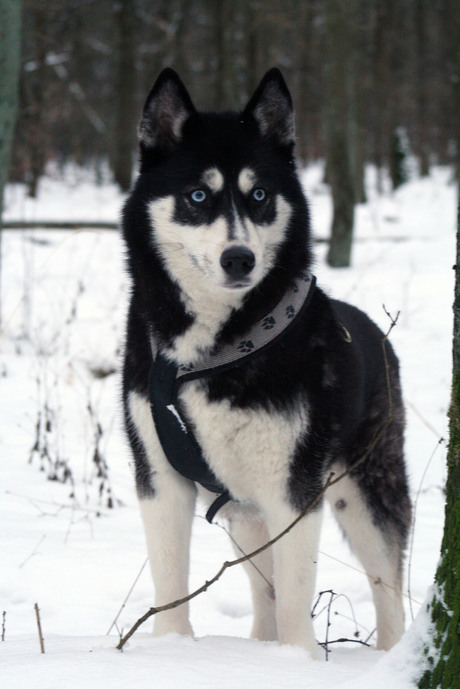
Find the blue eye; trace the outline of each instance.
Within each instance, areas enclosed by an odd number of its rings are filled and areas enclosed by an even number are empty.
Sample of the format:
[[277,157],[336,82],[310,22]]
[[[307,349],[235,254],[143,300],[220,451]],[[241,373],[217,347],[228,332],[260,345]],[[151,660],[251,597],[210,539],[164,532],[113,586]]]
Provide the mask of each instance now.
[[266,197],[266,193],[264,189],[260,188],[257,188],[253,190],[252,195],[253,199],[258,202],[262,202]]
[[192,201],[199,204],[204,202],[206,200],[207,196],[205,192],[201,189],[197,189],[191,193],[190,197]]

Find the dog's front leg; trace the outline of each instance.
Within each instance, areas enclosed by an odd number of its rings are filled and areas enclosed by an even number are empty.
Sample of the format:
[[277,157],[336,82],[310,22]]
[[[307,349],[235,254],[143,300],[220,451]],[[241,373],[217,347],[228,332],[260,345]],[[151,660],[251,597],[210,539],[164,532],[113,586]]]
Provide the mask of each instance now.
[[[189,558],[191,531],[194,512],[196,493],[195,487],[192,483],[175,476],[170,471],[168,475],[156,476],[154,497],[140,500],[140,510],[144,525],[150,564],[155,590],[155,606],[161,606],[186,596],[188,592]],[[175,608],[158,613],[154,617],[154,635],[158,636],[172,632],[189,635],[193,634],[189,619],[189,607],[187,602]]]
[[[317,658],[317,648],[311,616],[312,601],[315,589],[317,557],[322,516],[322,508],[307,515],[273,546],[276,613],[278,640],[282,643],[297,645],[306,648],[313,658]],[[285,505],[279,510],[272,509],[266,517],[271,539],[283,531],[298,515]]]

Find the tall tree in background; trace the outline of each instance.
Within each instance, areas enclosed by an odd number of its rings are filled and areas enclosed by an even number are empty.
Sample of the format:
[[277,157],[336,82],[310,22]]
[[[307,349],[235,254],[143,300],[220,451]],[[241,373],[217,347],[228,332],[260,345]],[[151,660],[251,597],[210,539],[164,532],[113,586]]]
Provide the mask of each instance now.
[[20,45],[21,39],[22,5],[21,0],[0,0],[0,137],[0,230],[3,206],[3,192],[8,176],[10,155],[17,110],[18,96],[18,83],[20,63]]
[[350,265],[354,221],[355,189],[352,164],[350,128],[352,85],[352,76],[350,55],[352,54],[352,22],[355,6],[355,0],[347,2],[340,0],[325,0],[326,37],[325,87],[324,106],[324,118],[327,154],[327,166],[328,180],[331,186],[333,205],[333,217],[327,262],[333,267],[346,267]]
[[133,152],[135,148],[135,132],[138,115],[136,111],[136,13],[135,0],[119,0],[115,8],[115,21],[118,39],[116,58],[116,72],[114,126],[111,149],[111,162],[115,180],[124,192],[130,189],[133,164]]
[[420,172],[421,176],[427,176],[429,173],[429,153],[427,133],[427,107],[428,103],[427,84],[428,58],[429,52],[427,24],[428,16],[428,5],[427,0],[415,0],[415,28],[417,59],[417,77],[416,81],[417,99],[418,134],[416,143],[420,164]]
[[249,98],[249,92],[251,77],[249,66],[249,37],[251,33],[252,17],[252,4],[246,0],[236,0],[230,3],[226,0],[219,0],[215,3],[216,19],[216,38],[218,62],[218,70],[216,82],[217,92],[217,101],[216,108],[221,109],[242,109]]
[[458,180],[460,183],[460,14],[458,6],[458,0],[446,0],[445,4],[444,19],[444,36],[447,47],[447,56],[449,76],[453,91],[453,117],[455,129],[454,134],[456,145],[456,171]]
[[432,625],[432,644],[430,648],[423,649],[428,666],[419,683],[420,689],[452,689],[459,685],[460,651],[460,514],[460,201],[458,211],[457,242],[457,258],[454,307],[453,363],[452,394],[449,415],[449,429],[448,472],[446,488],[445,524],[441,550],[441,557],[435,577],[433,597],[429,605],[429,609]]
[[3,198],[4,188],[8,179],[11,149],[16,118],[18,97],[18,83],[20,67],[20,50],[22,15],[22,4],[20,0],[0,0],[0,135],[0,326],[2,322],[1,297],[2,262],[2,228]]

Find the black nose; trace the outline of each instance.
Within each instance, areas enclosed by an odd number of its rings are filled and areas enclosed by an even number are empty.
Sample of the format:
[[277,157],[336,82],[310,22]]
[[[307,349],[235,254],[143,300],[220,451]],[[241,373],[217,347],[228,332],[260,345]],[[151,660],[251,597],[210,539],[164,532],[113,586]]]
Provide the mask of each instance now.
[[251,250],[243,246],[234,246],[225,250],[222,254],[220,260],[221,265],[226,274],[233,279],[241,279],[251,272],[255,265],[255,255]]

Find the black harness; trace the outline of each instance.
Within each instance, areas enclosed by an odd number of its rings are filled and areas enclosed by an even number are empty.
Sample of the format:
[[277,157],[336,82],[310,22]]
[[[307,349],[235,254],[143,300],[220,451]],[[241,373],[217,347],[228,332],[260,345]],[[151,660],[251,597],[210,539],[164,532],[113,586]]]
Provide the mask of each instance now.
[[308,273],[303,275],[296,281],[270,313],[266,315],[260,320],[239,340],[205,356],[197,363],[186,366],[178,366],[160,352],[153,351],[153,359],[149,377],[149,397],[154,421],[159,439],[166,457],[175,470],[184,477],[200,484],[208,490],[219,495],[207,510],[206,519],[211,523],[218,510],[229,501],[233,499],[228,490],[218,479],[208,465],[179,399],[179,390],[184,383],[221,372],[239,366],[278,342],[304,315],[313,295],[316,281],[315,277]]

